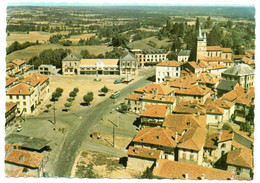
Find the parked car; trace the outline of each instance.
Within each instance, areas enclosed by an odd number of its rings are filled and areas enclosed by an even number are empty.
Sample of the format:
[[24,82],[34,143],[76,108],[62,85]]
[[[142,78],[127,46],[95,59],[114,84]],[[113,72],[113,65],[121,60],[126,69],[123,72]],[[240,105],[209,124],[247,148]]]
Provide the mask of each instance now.
[[111,99],[115,99],[119,97],[120,95],[120,91],[115,91],[117,92],[112,93],[110,97]]
[[121,83],[121,79],[119,78],[120,79],[116,79],[114,82],[114,84],[117,84]]
[[18,132],[22,131],[23,127],[22,129],[22,126],[18,126],[16,130],[16,132]]

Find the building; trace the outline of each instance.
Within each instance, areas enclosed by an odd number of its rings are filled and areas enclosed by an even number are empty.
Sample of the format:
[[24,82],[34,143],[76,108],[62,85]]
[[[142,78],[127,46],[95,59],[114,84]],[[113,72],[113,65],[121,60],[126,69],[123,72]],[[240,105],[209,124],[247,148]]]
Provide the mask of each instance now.
[[200,26],[199,29],[199,34],[197,38],[197,45],[196,60],[197,62],[200,59],[202,59],[207,57],[207,41],[206,34],[205,32],[202,36],[202,32]]
[[120,70],[120,74],[121,76],[125,76],[127,77],[132,75],[134,76],[138,75],[138,62],[136,58],[132,53],[128,52],[126,54],[120,57],[120,63],[119,61],[120,65],[119,66]]
[[240,86],[245,88],[254,87],[254,69],[253,69],[249,66],[245,64],[237,64],[239,65],[235,65],[235,66],[228,69],[221,74],[223,79],[227,80],[236,81]]
[[181,63],[188,62],[190,56],[190,52],[192,51],[188,50],[180,50],[180,52],[178,54],[178,59],[177,57],[178,62],[183,62]]
[[235,89],[236,86],[237,88],[238,84],[236,81],[229,80],[225,80],[221,79],[216,88],[217,90],[217,96],[218,98],[224,95],[224,94],[229,92]]
[[17,80],[19,79],[13,77],[7,76],[6,77],[6,82],[5,89],[6,91],[10,89],[10,88],[16,84],[17,84]]
[[206,73],[201,73],[199,77],[198,78],[198,85],[201,86],[205,86],[212,89],[214,91],[217,87],[222,78],[215,74],[204,72]]
[[182,70],[186,69],[190,71],[198,77],[202,72],[207,72],[208,70],[208,64],[204,62],[198,61],[199,62],[191,61],[189,62],[188,62],[182,65]]
[[[143,129],[133,138],[132,142],[133,146],[130,146],[128,150],[128,159],[127,166],[130,168],[138,169],[144,171],[148,166],[149,168],[159,159],[170,159],[174,160],[175,158],[175,148],[177,144],[174,138],[174,134],[171,130],[159,127],[157,127],[153,128],[147,127]],[[152,160],[147,161],[148,157],[150,160],[153,156]],[[134,152],[134,149],[138,149],[136,150]]]
[[146,105],[146,110],[142,111],[140,115],[140,122],[141,128],[146,127],[153,127],[162,126],[163,123],[167,115],[171,112],[167,107],[166,105]]
[[222,72],[226,71],[227,70],[227,66],[226,66],[222,64],[209,64],[208,71],[213,74],[215,74],[219,76],[221,76]]
[[163,61],[163,60],[167,60],[167,56],[170,52],[166,50],[162,49],[155,49],[145,50],[135,49],[130,51],[135,54],[135,55],[138,61],[138,65],[139,67],[143,67],[149,65],[153,65]]
[[148,84],[142,87],[135,89],[134,92],[139,94],[148,93],[157,95],[172,96],[174,95],[174,89],[168,86],[161,84],[153,83],[149,83],[151,84]]
[[36,74],[31,75],[31,77],[39,81],[39,89],[40,93],[39,97],[40,95],[40,100],[43,100],[44,97],[48,95],[50,91],[49,90],[49,77],[45,75],[38,73],[34,73]]
[[44,170],[43,169],[43,162],[44,154],[40,153],[34,152],[18,149],[11,149],[6,152],[5,161],[5,170],[6,174],[10,174],[8,173],[15,171],[22,170],[24,174],[27,174],[33,177],[42,177],[43,175]]
[[201,180],[205,179],[214,180],[229,180],[234,179],[234,173],[227,171],[211,168],[186,163],[169,160],[160,159],[156,164],[156,165],[153,170],[153,174],[154,178],[158,178],[160,179],[164,178],[171,179],[184,179]]
[[33,113],[38,103],[37,91],[36,91],[30,86],[24,83],[19,83],[6,92],[6,101],[8,102],[12,102],[17,103],[18,114],[22,114],[20,113],[27,114],[27,115]]
[[27,65],[25,61],[18,59],[14,59],[16,60],[13,60],[6,65],[6,72],[8,76],[15,76],[23,74],[31,67],[27,66]]
[[65,75],[79,75],[80,73],[80,69],[79,67],[80,61],[82,58],[82,56],[76,53],[71,53],[65,57],[62,61],[62,74]]
[[192,85],[188,88],[179,89],[175,89],[175,94],[177,101],[177,103],[181,102],[190,101],[198,101],[203,103],[207,100],[206,99],[210,97],[211,93],[211,89],[206,87],[202,87],[198,85]]
[[119,67],[119,59],[81,59],[79,65],[80,75],[118,75],[120,74]]
[[162,61],[162,62],[156,65],[156,83],[161,83],[167,80],[165,79],[167,78],[179,78],[181,74],[181,64],[179,62],[173,61]]
[[17,104],[13,102],[6,102],[5,105],[5,120],[6,118],[5,126],[7,126],[11,125],[12,121],[15,119],[17,111]]
[[228,171],[233,172],[237,175],[246,179],[252,179],[253,177],[253,151],[247,148],[238,148],[234,150],[229,152],[227,155],[227,161],[226,159],[227,169]]
[[38,71],[40,74],[49,75],[56,75],[59,70],[60,69],[56,69],[56,66],[43,64],[38,67]]

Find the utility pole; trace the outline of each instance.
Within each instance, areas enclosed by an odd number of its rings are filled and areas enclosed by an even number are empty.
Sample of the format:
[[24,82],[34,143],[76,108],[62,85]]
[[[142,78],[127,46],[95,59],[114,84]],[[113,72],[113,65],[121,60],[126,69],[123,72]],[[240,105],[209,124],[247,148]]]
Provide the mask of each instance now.
[[115,147],[115,127],[118,127],[118,125],[117,125],[112,121],[108,119],[108,120],[113,126],[113,147]]
[[55,127],[54,126],[54,130],[56,130],[56,115],[55,111],[57,110],[55,107],[55,100],[53,105],[54,117],[54,122],[53,123]]

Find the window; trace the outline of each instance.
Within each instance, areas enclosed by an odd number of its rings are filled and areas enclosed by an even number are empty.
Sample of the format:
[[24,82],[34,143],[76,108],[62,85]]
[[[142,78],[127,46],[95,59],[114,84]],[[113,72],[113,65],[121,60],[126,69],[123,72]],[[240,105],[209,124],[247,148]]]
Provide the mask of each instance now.
[[178,76],[178,73],[176,73],[176,76]]
[[9,97],[11,100],[13,98],[11,94]]
[[17,94],[16,99],[19,99],[19,96]]
[[221,147],[221,148],[225,148],[226,146],[226,144],[222,144]]
[[218,120],[218,116],[216,114],[215,116],[215,120]]
[[23,105],[26,105],[26,102],[23,102]]
[[23,96],[23,99],[26,99],[26,96]]

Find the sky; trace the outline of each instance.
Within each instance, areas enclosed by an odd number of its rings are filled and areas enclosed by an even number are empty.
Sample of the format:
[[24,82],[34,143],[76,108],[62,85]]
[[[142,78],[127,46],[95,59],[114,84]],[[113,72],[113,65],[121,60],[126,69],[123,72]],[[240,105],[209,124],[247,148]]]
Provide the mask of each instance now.
[[164,5],[222,5],[243,6],[251,6],[253,5],[255,1],[253,0],[220,0],[216,1],[208,0],[183,0],[179,1],[173,0],[126,0],[97,0],[93,1],[87,0],[38,0],[7,0],[9,6],[10,5],[67,5],[71,6],[72,5],[76,6],[77,5],[147,5],[151,6]]

